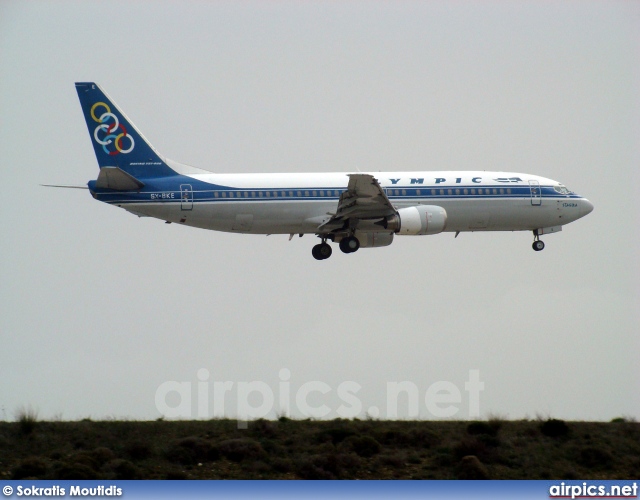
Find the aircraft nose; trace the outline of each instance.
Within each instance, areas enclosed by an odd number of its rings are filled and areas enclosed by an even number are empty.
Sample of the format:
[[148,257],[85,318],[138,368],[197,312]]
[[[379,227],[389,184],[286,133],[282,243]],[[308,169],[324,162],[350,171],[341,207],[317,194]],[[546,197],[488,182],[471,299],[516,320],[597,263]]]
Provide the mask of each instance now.
[[581,210],[580,208],[581,217],[585,216],[593,211],[594,207],[594,206],[589,200],[585,199],[583,199],[581,203]]

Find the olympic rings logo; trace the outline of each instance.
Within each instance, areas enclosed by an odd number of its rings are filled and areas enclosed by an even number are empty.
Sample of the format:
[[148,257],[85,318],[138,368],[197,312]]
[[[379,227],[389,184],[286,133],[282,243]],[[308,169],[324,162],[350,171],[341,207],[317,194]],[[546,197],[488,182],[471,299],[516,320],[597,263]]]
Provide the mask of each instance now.
[[[91,107],[90,114],[92,119],[99,124],[94,131],[93,136],[97,143],[102,145],[104,152],[110,155],[116,155],[120,153],[129,153],[133,150],[135,143],[133,137],[127,133],[127,131],[123,124],[119,123],[118,119],[111,111],[109,106],[103,102],[97,102]],[[103,107],[106,111],[99,117],[96,116],[96,108]],[[129,139],[129,147],[125,149],[122,143],[123,138]],[[102,138],[98,137],[101,130],[106,134]],[[109,150],[108,145],[113,144],[114,150]],[[120,133],[116,135],[117,130],[120,129]]]

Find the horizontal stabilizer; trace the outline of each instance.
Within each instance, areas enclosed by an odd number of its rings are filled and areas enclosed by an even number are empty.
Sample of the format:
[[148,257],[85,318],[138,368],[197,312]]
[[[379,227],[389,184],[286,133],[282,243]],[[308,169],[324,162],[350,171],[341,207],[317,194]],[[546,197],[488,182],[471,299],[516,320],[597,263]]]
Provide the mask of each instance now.
[[111,189],[121,191],[137,191],[144,187],[144,183],[134,177],[118,167],[102,167],[94,187],[102,189]]
[[41,186],[46,187],[64,188],[73,189],[88,189],[88,187],[86,186],[66,185],[57,185],[41,184]]

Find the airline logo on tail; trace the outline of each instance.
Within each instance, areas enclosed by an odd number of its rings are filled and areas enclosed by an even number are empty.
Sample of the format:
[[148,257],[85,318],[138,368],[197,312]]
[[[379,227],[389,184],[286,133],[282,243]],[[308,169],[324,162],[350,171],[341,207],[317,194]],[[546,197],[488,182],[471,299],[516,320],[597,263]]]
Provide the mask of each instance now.
[[[122,153],[125,154],[130,153],[134,148],[135,142],[132,136],[128,134],[124,125],[120,123],[116,115],[112,113],[110,108],[105,102],[97,102],[91,107],[90,114],[92,119],[99,124],[95,129],[93,135],[96,142],[102,146],[104,152],[112,156]],[[123,138],[129,141],[128,148],[125,149],[126,143],[123,147]],[[96,115],[97,108],[101,111],[105,110],[98,118]]]

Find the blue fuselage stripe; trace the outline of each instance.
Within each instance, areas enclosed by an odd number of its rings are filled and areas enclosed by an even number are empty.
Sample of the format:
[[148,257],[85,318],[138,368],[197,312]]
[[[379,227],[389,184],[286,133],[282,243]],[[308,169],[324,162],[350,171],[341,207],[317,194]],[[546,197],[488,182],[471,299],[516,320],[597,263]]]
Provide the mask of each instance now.
[[[169,189],[165,191],[146,189],[136,192],[130,192],[99,190],[95,193],[97,199],[109,203],[145,203],[178,202],[187,201],[196,203],[205,202],[227,203],[232,202],[313,201],[337,201],[344,190],[332,188],[243,189],[239,188],[220,188],[215,185],[216,189],[184,190]],[[532,198],[529,186],[484,186],[478,187],[444,188],[436,187],[416,188],[398,187],[384,189],[391,202],[431,201],[457,199],[462,200],[511,199]],[[550,186],[540,186],[540,194],[533,198],[555,199],[580,199],[578,194],[559,194]]]

